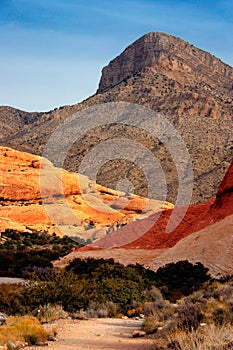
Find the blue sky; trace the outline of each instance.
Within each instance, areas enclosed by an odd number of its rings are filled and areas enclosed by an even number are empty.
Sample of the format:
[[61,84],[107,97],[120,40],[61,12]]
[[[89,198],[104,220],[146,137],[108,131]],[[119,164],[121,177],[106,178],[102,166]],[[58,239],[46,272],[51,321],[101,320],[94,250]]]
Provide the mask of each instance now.
[[150,0],[86,1],[82,0],[0,0],[0,45],[1,49],[0,62],[0,105],[8,105],[28,111],[46,111],[63,105],[78,103],[96,92],[101,73],[101,69],[127,46],[145,33],[153,31],[162,31],[179,37],[198,47],[208,51],[215,55],[228,64],[233,64],[233,28],[232,24],[233,12],[233,0],[212,1]]

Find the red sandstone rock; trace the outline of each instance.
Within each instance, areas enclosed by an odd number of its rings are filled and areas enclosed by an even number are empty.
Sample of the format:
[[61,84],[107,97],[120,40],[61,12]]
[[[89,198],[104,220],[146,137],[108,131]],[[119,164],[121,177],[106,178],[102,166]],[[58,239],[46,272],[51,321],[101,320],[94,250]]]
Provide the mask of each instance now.
[[[173,247],[178,241],[194,232],[198,231],[219,221],[222,220],[229,215],[233,214],[233,193],[232,188],[233,180],[232,173],[233,163],[232,163],[220,185],[217,193],[216,200],[212,200],[201,204],[189,206],[185,216],[178,226],[170,233],[166,233],[167,225],[172,213],[178,220],[183,208],[177,208],[164,211],[159,214],[155,214],[145,219],[139,221],[133,222],[117,231],[118,232],[113,232],[103,239],[92,244],[92,247],[106,248],[115,247],[119,247],[131,249],[160,249]],[[82,249],[87,250],[88,246]]]

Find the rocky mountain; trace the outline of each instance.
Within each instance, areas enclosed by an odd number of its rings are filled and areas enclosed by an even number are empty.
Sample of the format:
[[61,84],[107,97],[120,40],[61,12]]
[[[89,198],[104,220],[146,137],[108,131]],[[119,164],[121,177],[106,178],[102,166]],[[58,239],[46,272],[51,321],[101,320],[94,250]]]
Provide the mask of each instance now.
[[75,238],[79,237],[85,241],[104,237],[106,233],[139,217],[145,217],[159,210],[173,208],[172,204],[148,199],[111,190],[97,184],[83,175],[71,173],[53,166],[49,161],[44,158],[5,147],[0,147],[0,175],[1,179],[0,188],[0,232],[4,232],[8,228],[20,231],[31,230],[44,230],[50,233],[65,234]]
[[[211,87],[219,88],[219,98],[224,89],[226,92],[232,89],[232,68],[228,66],[207,52],[203,51],[176,37],[162,33],[156,33],[152,32],[143,36],[134,43],[126,48],[123,53],[110,62],[108,66],[103,68],[102,75],[97,93],[102,93],[119,84],[126,79],[133,76],[138,73],[147,69],[153,68],[154,73],[163,74],[180,84],[189,83],[196,84],[198,88],[206,87],[202,90],[207,90],[211,91]],[[217,95],[213,90],[212,95]],[[169,84],[167,84],[167,89],[169,89]]]
[[[192,203],[197,203],[214,197],[218,186],[232,158],[232,126],[233,98],[232,94],[233,68],[212,55],[199,49],[180,39],[164,33],[150,33],[145,35],[126,48],[120,55],[113,60],[103,70],[97,93],[83,102],[73,106],[66,106],[47,113],[28,113],[5,107],[0,108],[0,119],[2,134],[0,140],[0,144],[36,154],[42,154],[44,147],[52,133],[61,122],[77,112],[89,107],[105,103],[123,101],[141,105],[159,113],[170,121],[179,133],[184,141],[190,155],[194,171],[194,185]],[[64,166],[67,170],[78,171],[81,162],[94,147],[110,138],[120,138],[124,137],[134,140],[149,149],[160,163],[165,174],[168,194],[167,199],[174,203],[177,197],[178,177],[175,162],[164,143],[139,128],[111,124],[89,130],[80,140],[74,143],[67,154]],[[113,159],[102,166],[97,175],[97,181],[103,185],[114,189],[121,178],[126,178],[132,182],[135,192],[140,195],[147,196],[147,180],[142,170],[128,159]]]

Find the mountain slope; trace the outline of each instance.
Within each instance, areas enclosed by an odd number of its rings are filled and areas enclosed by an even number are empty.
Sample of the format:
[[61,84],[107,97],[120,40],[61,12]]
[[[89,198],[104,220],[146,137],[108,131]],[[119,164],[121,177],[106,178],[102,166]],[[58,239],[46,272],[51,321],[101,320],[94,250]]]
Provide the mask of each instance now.
[[170,233],[166,233],[166,229],[168,222],[172,214],[174,221],[179,220],[183,208],[175,208],[167,211],[161,212],[160,216],[157,214],[151,216],[138,222],[133,222],[117,231],[118,232],[113,232],[103,239],[93,243],[92,247],[96,247],[104,249],[114,247],[121,247],[129,249],[157,249],[170,248],[172,247],[183,238],[206,227],[222,220],[226,217],[233,214],[233,160],[222,181],[216,196],[217,199],[195,205],[189,206],[184,217],[178,226]]
[[148,265],[149,268],[156,271],[160,267],[172,262],[174,263],[183,260],[188,260],[193,263],[200,262],[209,269],[211,275],[215,277],[232,275],[233,257],[233,214],[224,219],[199,231],[192,234],[178,242],[175,246],[171,248],[154,260]]
[[[213,198],[219,184],[232,158],[232,117],[233,107],[232,91],[233,69],[229,66],[210,54],[201,50],[178,38],[164,33],[149,33],[136,41],[104,68],[97,93],[82,103],[72,106],[68,106],[43,114],[27,115],[25,124],[25,112],[14,110],[15,127],[8,129],[8,117],[11,113],[10,109],[0,108],[1,122],[5,130],[0,140],[0,144],[37,154],[42,154],[43,148],[51,134],[60,123],[74,113],[96,104],[120,101],[124,101],[142,105],[160,113],[170,121],[181,135],[190,154],[194,169],[194,187],[192,204]],[[166,175],[166,181],[168,189],[168,200],[174,203],[177,195],[178,180],[175,164],[165,145],[140,130],[133,130],[129,127],[119,128],[119,126],[109,125],[89,131],[79,143],[78,141],[71,147],[65,161],[65,168],[72,171],[78,171],[80,163],[88,152],[98,144],[109,138],[119,138],[126,137],[134,140],[151,150],[159,161]],[[147,183],[142,171],[128,160],[122,159],[114,159],[103,166],[98,173],[98,182],[110,188],[115,188],[119,179],[127,178],[132,182],[137,194],[147,196]]]
[[[189,260],[194,263],[201,262],[210,269],[210,273],[216,277],[228,275],[232,275],[233,253],[233,161],[220,185],[215,199],[201,204],[190,206],[184,218],[177,228],[172,233],[166,233],[166,226],[171,214],[171,210],[163,211],[158,219],[158,214],[139,221],[133,222],[115,232],[111,233],[103,239],[81,248],[76,252],[67,255],[62,262],[57,262],[57,266],[64,267],[72,261],[75,257],[84,258],[90,257],[97,258],[107,258],[111,257],[120,262],[126,264],[137,262],[151,269],[156,270],[165,264],[182,260]],[[179,213],[182,208],[174,208],[175,215],[179,220]]]
[[[232,275],[233,253],[233,161],[220,185],[215,199],[201,204],[190,206],[184,218],[177,228],[172,233],[166,233],[166,226],[171,214],[171,210],[163,211],[158,219],[158,215],[153,215],[143,220],[133,222],[90,245],[80,248],[77,252],[69,254],[62,261],[55,264],[60,267],[64,267],[77,257],[82,258],[92,257],[95,258],[107,258],[111,257],[124,264],[128,264],[139,263],[153,270],[156,270],[165,264],[182,260],[188,260],[194,263],[201,262],[208,267],[212,276],[216,277],[228,275]],[[175,217],[179,219],[179,213],[182,208],[174,208]]]

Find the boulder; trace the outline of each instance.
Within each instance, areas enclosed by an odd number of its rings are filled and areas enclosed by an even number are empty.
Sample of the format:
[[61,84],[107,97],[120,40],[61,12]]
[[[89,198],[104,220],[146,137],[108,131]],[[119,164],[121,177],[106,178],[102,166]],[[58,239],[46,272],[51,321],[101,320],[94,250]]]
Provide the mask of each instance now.
[[134,338],[143,337],[146,335],[146,332],[138,330],[134,330],[132,333],[132,337]]

